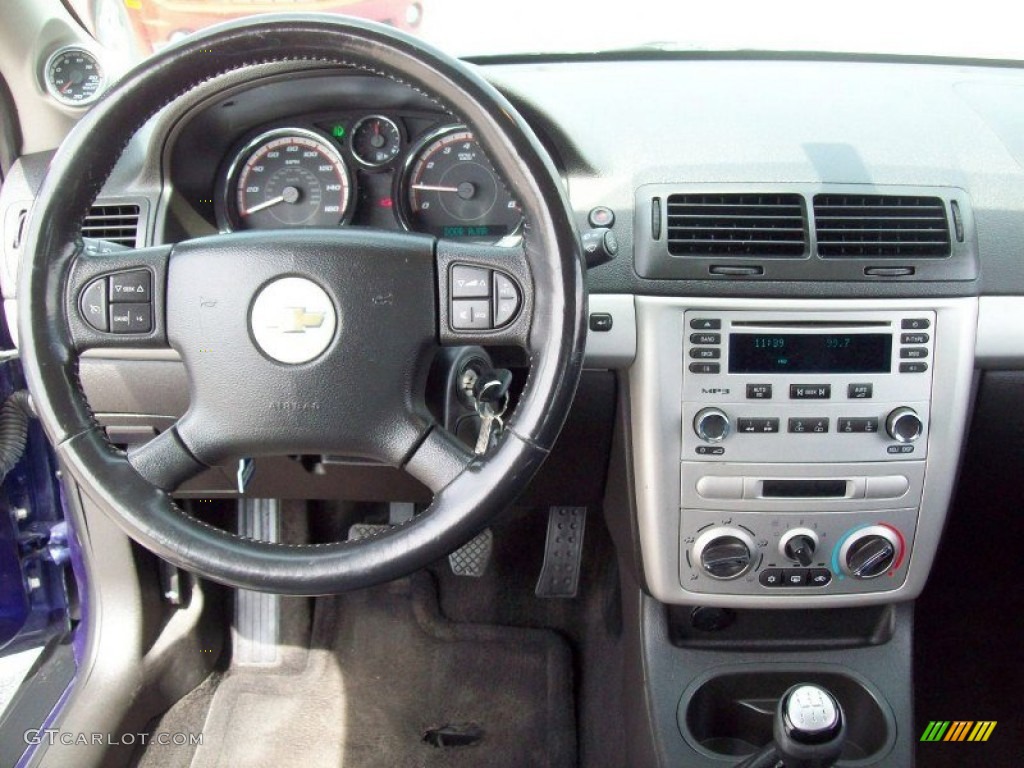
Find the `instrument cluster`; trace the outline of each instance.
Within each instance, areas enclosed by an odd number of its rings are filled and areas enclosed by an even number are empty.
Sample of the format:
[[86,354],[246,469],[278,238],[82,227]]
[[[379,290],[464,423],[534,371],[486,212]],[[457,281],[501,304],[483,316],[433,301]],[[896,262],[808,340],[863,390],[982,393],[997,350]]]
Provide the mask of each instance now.
[[218,174],[215,210],[218,227],[224,231],[360,225],[400,229],[439,237],[494,242],[517,232],[523,223],[521,210],[468,128],[454,123],[437,122],[437,116],[408,113],[347,113],[274,124],[247,133],[230,151]]

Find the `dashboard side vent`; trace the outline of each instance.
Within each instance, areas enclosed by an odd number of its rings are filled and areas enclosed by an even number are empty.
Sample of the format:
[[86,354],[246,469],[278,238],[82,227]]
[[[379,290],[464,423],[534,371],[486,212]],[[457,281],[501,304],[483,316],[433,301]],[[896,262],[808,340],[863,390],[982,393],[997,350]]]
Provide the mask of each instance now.
[[82,230],[82,237],[108,241],[131,247],[136,247],[140,216],[140,207],[135,204],[97,204],[91,208],[83,223]]
[[726,194],[689,193],[668,195],[666,224],[668,252],[674,256],[702,256],[803,257],[807,250],[807,229],[802,196],[797,194],[730,193]]
[[944,201],[938,197],[855,194],[818,194],[813,200],[818,255],[824,258],[940,258],[951,255],[950,229]]

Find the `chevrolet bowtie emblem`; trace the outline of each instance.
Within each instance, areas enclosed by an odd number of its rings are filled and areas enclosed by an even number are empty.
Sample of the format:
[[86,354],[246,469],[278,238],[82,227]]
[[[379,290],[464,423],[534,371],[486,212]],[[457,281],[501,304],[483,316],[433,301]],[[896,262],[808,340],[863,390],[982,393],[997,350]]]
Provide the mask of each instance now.
[[308,312],[305,307],[288,307],[283,310],[274,323],[268,323],[267,327],[280,329],[284,333],[304,333],[308,329],[318,328],[322,326],[325,316],[325,312]]

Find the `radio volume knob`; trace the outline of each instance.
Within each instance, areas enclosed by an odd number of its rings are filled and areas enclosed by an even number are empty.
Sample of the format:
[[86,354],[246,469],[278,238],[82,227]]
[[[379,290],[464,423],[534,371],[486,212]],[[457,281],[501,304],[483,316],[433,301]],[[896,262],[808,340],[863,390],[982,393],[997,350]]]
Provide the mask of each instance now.
[[896,408],[888,414],[885,424],[887,433],[894,440],[901,443],[910,443],[916,441],[921,435],[923,431],[923,422],[914,410],[906,406]]
[[697,413],[692,424],[696,434],[702,441],[713,443],[723,441],[731,432],[731,423],[727,414],[719,408],[704,408]]

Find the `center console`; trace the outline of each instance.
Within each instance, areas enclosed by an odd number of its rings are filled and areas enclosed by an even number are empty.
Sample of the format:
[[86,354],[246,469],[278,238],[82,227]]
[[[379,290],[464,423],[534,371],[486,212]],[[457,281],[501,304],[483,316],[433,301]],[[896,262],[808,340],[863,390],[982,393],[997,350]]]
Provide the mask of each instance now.
[[977,307],[975,299],[808,300],[636,298],[638,354],[630,376],[639,533],[645,581],[652,595],[664,603],[741,607],[784,607],[862,605],[914,598],[921,591],[935,552],[951,494],[970,401]]

